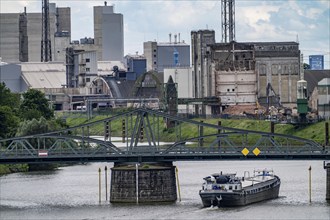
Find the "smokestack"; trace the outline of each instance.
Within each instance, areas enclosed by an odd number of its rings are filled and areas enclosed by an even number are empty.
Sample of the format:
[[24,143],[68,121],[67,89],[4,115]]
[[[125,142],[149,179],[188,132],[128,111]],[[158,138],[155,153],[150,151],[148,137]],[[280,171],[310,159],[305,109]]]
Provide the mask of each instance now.
[[175,34],[174,37],[174,42],[176,45],[177,41],[177,34]]
[[178,41],[180,44],[180,33],[178,33]]
[[107,2],[105,1],[104,0],[104,5],[107,6]]
[[169,33],[169,43],[171,43],[171,33]]
[[26,15],[27,14],[26,11],[26,7],[24,7],[24,14]]

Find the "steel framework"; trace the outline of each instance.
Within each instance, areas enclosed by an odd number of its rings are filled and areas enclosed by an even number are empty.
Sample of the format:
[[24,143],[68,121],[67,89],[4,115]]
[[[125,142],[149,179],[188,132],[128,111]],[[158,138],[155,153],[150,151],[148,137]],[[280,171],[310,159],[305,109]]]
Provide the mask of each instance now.
[[222,34],[222,42],[225,43],[230,42],[235,40],[235,0],[221,0],[221,14]]
[[42,29],[41,48],[41,62],[45,62],[52,61],[51,43],[50,32],[50,27],[49,8],[49,0],[42,0]]
[[[115,162],[148,162],[192,160],[249,159],[330,159],[329,149],[325,148],[314,141],[287,135],[238,129],[221,126],[169,115],[162,112],[145,109],[135,109],[112,117],[59,131],[41,134],[0,140],[0,163],[34,163],[110,161]],[[165,133],[168,138],[165,143],[161,142]],[[167,127],[170,120],[172,126]]]

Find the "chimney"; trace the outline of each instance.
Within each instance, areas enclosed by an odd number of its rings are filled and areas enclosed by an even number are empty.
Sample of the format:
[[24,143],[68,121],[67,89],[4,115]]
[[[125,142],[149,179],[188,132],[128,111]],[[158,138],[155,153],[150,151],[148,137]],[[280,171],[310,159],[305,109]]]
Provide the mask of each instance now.
[[104,0],[104,5],[107,6],[107,2],[105,1]]
[[176,45],[177,41],[177,34],[175,34],[174,37],[174,42]]

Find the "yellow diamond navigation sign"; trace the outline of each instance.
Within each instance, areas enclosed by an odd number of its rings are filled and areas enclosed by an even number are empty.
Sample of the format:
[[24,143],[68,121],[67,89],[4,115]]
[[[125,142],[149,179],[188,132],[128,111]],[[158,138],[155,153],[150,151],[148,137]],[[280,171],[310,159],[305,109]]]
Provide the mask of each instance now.
[[246,148],[245,148],[241,151],[244,156],[246,156],[249,152],[250,151]]
[[259,155],[261,151],[257,148],[256,147],[253,151],[253,152],[257,157]]

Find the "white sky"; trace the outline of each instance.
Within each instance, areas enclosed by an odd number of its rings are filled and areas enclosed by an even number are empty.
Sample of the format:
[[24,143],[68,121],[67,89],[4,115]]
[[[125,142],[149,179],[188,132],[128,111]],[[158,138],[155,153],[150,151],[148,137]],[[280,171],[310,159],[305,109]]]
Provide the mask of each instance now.
[[[298,36],[301,51],[304,55],[304,62],[308,63],[308,55],[325,55],[325,68],[330,69],[330,0],[275,0],[269,1],[235,0],[236,41],[241,42],[274,41],[296,41]],[[125,54],[134,54],[137,50],[141,55],[143,51],[143,42],[153,40],[160,42],[169,42],[169,33],[175,34],[180,33],[180,39],[190,44],[190,34],[191,30],[208,29],[215,29],[217,42],[221,42],[221,19],[220,0],[131,0],[118,0],[114,1],[107,1],[108,5],[115,5],[115,13],[121,13],[124,17]],[[85,37],[93,37],[93,6],[99,6],[104,5],[104,1],[92,0],[50,0],[51,4],[55,2],[57,7],[71,7],[71,18],[72,40],[78,40]],[[26,12],[41,12],[42,0],[0,0],[0,13],[16,13],[24,11],[24,6],[28,7]]]

